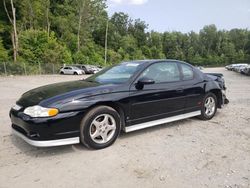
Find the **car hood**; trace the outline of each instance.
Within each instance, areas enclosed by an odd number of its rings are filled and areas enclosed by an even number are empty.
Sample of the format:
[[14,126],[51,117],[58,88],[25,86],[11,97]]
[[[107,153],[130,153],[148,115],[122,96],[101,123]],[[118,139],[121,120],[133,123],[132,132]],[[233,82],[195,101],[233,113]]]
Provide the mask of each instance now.
[[33,106],[38,104],[42,106],[50,106],[50,104],[54,104],[59,102],[62,103],[66,102],[69,100],[91,96],[106,93],[113,91],[114,86],[112,84],[106,85],[99,84],[99,83],[83,81],[84,80],[77,80],[79,81],[74,81],[58,83],[48,85],[36,88],[29,91],[23,94],[19,100],[18,99],[17,104],[21,105],[23,107]]

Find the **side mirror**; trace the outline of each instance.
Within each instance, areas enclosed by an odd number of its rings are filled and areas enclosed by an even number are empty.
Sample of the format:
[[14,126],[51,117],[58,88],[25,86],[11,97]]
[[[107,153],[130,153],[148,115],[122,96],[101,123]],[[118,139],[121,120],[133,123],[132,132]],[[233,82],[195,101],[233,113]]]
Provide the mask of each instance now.
[[144,78],[140,78],[136,84],[136,88],[139,89],[143,89],[143,86],[146,85],[154,84],[156,82],[154,80],[146,77],[142,77]]

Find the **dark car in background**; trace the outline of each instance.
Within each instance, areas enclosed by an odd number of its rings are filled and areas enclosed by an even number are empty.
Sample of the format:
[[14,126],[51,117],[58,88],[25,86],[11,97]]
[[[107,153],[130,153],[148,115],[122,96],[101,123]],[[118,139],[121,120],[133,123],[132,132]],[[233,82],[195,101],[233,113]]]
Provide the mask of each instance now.
[[218,108],[222,108],[225,103],[228,103],[225,93],[225,82],[222,74],[215,74],[203,73],[199,70],[191,65],[181,61],[173,60],[144,60],[138,61],[124,62],[101,71],[84,80],[65,82],[48,85],[34,89],[23,94],[10,111],[13,132],[31,145],[42,147],[81,143],[91,148],[100,149],[107,147],[114,143],[121,130],[128,132],[135,131],[141,129],[196,116],[203,120],[209,120],[214,117]]

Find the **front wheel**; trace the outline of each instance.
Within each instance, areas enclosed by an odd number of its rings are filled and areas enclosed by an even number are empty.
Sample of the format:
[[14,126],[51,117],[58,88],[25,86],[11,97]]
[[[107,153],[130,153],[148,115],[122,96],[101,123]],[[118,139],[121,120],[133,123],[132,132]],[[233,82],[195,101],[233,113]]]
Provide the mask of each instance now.
[[80,127],[80,134],[81,142],[86,146],[90,148],[97,149],[102,149],[109,146],[113,144],[117,138],[120,132],[121,128],[120,117],[118,113],[112,108],[107,106],[98,106],[89,111],[85,116],[82,121]]
[[202,104],[201,115],[199,116],[198,117],[203,120],[209,120],[213,118],[216,113],[217,109],[217,98],[215,94],[211,93],[207,93],[204,98]]

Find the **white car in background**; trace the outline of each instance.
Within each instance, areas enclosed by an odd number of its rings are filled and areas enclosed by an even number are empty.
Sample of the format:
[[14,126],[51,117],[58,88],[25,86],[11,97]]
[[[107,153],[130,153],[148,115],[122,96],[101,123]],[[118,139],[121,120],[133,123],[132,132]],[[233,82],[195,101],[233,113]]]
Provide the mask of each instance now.
[[245,68],[248,64],[236,64],[233,68],[233,70],[239,73],[241,72],[241,70]]
[[81,69],[77,67],[71,66],[66,66],[60,69],[60,74],[76,75],[81,75],[86,73]]

